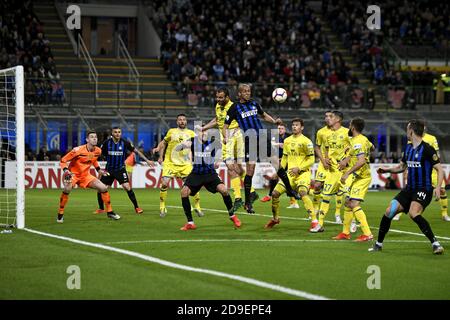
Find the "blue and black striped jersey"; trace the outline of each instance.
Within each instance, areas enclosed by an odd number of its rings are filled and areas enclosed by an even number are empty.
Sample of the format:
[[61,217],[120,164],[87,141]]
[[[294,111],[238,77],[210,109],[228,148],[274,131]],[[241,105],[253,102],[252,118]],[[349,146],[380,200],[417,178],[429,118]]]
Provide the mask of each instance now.
[[264,127],[262,125],[257,115],[263,115],[264,112],[260,104],[253,100],[251,100],[244,103],[237,102],[232,105],[228,111],[225,120],[225,124],[230,125],[233,120],[237,121],[241,130],[245,132],[250,129],[254,129],[257,132]]
[[199,174],[208,174],[216,172],[214,167],[215,155],[215,150],[212,145],[212,141],[208,140],[206,141],[202,141],[197,137],[191,139],[192,144],[191,146],[193,165],[192,173]]
[[407,182],[406,189],[411,190],[432,190],[432,170],[434,165],[440,162],[440,161],[435,149],[423,140],[415,149],[411,143],[407,145],[403,153],[402,162],[406,164],[408,169]]
[[102,151],[102,154],[107,162],[106,167],[106,171],[116,171],[121,169],[125,167],[125,162],[128,152],[134,152],[134,147],[132,143],[121,138],[118,142],[114,142],[113,138],[111,137],[104,142],[101,147]]

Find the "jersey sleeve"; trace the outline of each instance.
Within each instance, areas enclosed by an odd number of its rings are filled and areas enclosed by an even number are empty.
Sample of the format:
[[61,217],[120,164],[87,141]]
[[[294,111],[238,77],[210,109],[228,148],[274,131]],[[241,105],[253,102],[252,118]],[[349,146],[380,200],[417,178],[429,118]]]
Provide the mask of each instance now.
[[434,148],[430,147],[427,146],[426,148],[427,156],[427,160],[428,158],[433,166],[441,162],[440,161],[440,160],[436,150]]
[[164,136],[164,140],[167,144],[168,143],[171,141],[172,135],[172,131],[173,133],[172,129],[169,129],[168,133],[167,131],[165,138]]
[[263,115],[265,111],[263,110],[261,105],[260,104],[256,102],[255,105],[256,103],[257,110],[259,115]]
[[314,147],[312,141],[308,140],[305,144],[305,154],[307,157],[314,156]]
[[66,168],[68,168],[69,164],[69,162],[78,157],[79,153],[79,149],[78,147],[73,149],[63,157],[61,158],[60,163],[60,168],[64,170]]
[[134,146],[132,142],[126,140],[124,141],[125,149],[131,152],[134,152],[135,147]]
[[230,125],[233,120],[237,120],[237,112],[235,104],[234,104],[228,109],[227,114],[225,118],[224,124]]
[[189,135],[192,140],[195,136],[195,132],[191,130],[190,129],[189,134]]
[[438,142],[436,138],[434,138],[433,143],[430,145],[437,151],[435,152],[439,152],[439,147]]
[[323,136],[320,130],[319,130],[316,135],[315,144],[319,147],[321,147],[323,143]]

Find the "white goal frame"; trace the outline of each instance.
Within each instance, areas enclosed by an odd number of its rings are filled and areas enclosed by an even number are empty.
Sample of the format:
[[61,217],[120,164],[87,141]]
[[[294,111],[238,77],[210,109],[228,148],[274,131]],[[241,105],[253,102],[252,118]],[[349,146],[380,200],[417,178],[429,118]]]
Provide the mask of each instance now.
[[15,77],[15,107],[16,139],[16,155],[15,153],[16,161],[16,220],[15,227],[19,229],[25,228],[25,131],[24,108],[24,73],[23,66],[16,66],[16,67],[0,70],[0,74],[12,71],[14,71]]

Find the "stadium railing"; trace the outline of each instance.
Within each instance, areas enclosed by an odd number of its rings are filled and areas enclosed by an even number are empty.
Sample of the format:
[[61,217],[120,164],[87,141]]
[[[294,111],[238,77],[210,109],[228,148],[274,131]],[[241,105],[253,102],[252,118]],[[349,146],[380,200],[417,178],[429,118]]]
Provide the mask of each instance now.
[[[432,86],[372,85],[337,85],[332,91],[329,87],[306,84],[300,84],[252,83],[252,96],[264,107],[270,109],[353,109],[385,111],[387,112],[399,110],[415,110],[417,105],[427,105],[429,111],[442,110],[442,107],[436,104],[436,91]],[[128,85],[118,82],[112,85],[113,90],[101,90],[96,83],[86,86],[80,86],[80,80],[63,79],[64,98],[55,101],[49,88],[44,92],[45,96],[38,103],[34,92],[26,91],[26,104],[31,105],[58,105],[69,108],[80,107],[105,107],[115,109],[148,109],[159,110],[191,108],[195,109],[208,108],[215,104],[215,89],[224,86],[230,89],[232,100],[237,96],[237,84],[228,85],[220,82],[196,83],[187,83],[176,82],[165,84],[159,83],[157,87],[150,83],[141,82],[138,93]],[[284,87],[288,92],[288,98],[284,104],[276,104],[271,98],[272,91],[278,87]],[[27,78],[26,80],[46,82],[50,79],[39,79]],[[449,92],[445,92],[446,99],[445,104],[449,105]],[[380,105],[377,101],[388,101]]]

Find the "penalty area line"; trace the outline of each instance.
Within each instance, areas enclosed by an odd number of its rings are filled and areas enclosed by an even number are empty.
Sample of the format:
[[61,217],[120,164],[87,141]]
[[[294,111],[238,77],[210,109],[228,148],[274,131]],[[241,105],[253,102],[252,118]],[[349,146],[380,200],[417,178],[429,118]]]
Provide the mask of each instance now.
[[242,282],[248,284],[297,297],[312,300],[330,300],[330,298],[282,286],[242,276],[225,273],[208,269],[192,267],[176,263],[139,253],[102,244],[94,243],[67,237],[39,231],[31,229],[25,228],[23,230],[31,233],[47,237],[95,248],[117,253],[129,256],[153,263],[172,268],[187,271],[205,274]]

